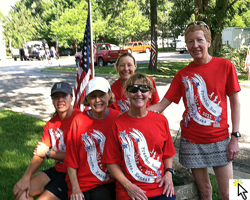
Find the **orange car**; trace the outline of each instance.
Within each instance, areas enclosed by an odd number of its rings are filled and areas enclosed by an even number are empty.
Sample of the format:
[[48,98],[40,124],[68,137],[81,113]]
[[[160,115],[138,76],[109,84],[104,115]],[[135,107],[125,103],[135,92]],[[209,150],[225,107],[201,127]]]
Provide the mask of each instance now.
[[123,49],[127,49],[129,53],[136,52],[145,52],[147,53],[151,51],[151,46],[149,45],[145,45],[140,41],[136,41],[134,42],[130,42],[128,46],[122,47],[120,48]]

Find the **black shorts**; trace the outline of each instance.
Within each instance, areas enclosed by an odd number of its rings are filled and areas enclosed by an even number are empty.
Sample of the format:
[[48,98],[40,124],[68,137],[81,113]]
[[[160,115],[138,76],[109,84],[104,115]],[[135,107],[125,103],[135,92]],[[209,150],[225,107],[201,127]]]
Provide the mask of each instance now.
[[48,169],[43,171],[50,179],[51,181],[46,185],[45,185],[44,189],[49,191],[55,195],[58,198],[62,200],[67,200],[68,198],[68,193],[67,195],[68,189],[67,184],[65,180],[66,174],[67,173],[64,173],[56,171],[55,167],[52,167]]
[[115,182],[111,183],[110,183],[102,185],[98,185],[97,187],[87,191],[83,192],[83,194],[85,198],[85,200],[115,200],[116,195],[115,188]]

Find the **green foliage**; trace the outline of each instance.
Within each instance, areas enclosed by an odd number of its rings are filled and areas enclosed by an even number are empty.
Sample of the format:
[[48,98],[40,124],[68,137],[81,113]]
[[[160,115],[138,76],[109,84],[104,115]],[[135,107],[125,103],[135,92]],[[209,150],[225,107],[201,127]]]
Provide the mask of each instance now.
[[87,7],[88,9],[88,6],[86,2],[82,1],[82,2],[78,4],[73,8],[70,9],[66,8],[62,14],[57,20],[53,20],[51,23],[51,30],[53,35],[57,35],[60,42],[60,45],[65,47],[66,48],[74,44],[77,46],[78,43],[83,40],[83,39],[86,23],[88,12]]
[[247,51],[247,47],[245,45],[244,47],[239,49],[233,48],[229,45],[224,45],[223,43],[221,50],[221,51],[219,56],[227,59],[231,61],[235,67],[237,73],[247,73],[247,72],[244,68],[245,63],[245,59]]
[[31,11],[27,10],[25,6],[17,3],[17,7],[9,12],[9,16],[6,19],[3,27],[5,31],[4,33],[5,37],[5,41],[8,46],[9,44],[9,39],[11,39],[11,42],[12,48],[22,48],[25,40],[28,41],[33,39],[37,39],[37,32],[36,28],[37,20],[39,21],[40,20],[33,17],[32,18]]
[[[0,199],[13,199],[13,194],[12,189],[15,184],[23,175],[26,170],[29,163],[32,158],[34,150],[37,144],[40,140],[43,132],[43,127],[45,124],[45,122],[36,118],[31,117],[20,113],[16,113],[11,111],[0,111],[0,178],[0,188],[1,192],[0,195]],[[47,159],[40,168],[39,171],[46,169],[54,165],[51,159],[47,163]]]

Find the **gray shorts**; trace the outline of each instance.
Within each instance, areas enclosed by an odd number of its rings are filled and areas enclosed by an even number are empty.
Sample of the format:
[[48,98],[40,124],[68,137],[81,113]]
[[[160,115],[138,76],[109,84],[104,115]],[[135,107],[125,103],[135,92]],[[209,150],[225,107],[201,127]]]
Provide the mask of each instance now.
[[225,140],[213,143],[203,144],[198,144],[190,142],[185,138],[181,137],[180,143],[179,156],[179,161],[181,165],[187,168],[201,168],[212,167],[228,165],[231,162],[228,162],[227,153],[227,147],[230,141],[230,138],[225,139]]

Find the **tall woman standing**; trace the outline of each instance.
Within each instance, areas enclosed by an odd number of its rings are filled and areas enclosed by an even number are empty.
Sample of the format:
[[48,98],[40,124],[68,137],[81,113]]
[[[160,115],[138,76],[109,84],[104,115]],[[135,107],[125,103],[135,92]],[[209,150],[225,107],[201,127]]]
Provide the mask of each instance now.
[[[149,110],[161,112],[173,102],[178,104],[182,97],[185,107],[181,124],[181,138],[179,156],[180,163],[185,167],[191,169],[201,194],[203,200],[212,200],[212,189],[208,173],[208,167],[212,167],[215,173],[218,185],[220,195],[223,200],[229,199],[229,179],[233,178],[232,162],[237,156],[239,149],[238,145],[240,114],[240,104],[238,94],[240,89],[235,68],[230,61],[222,58],[213,57],[208,54],[208,49],[211,44],[211,33],[207,24],[201,21],[196,21],[188,25],[185,31],[185,40],[189,53],[193,58],[193,62],[178,72],[174,78],[169,89],[162,100],[157,104],[150,107]],[[229,97],[230,103],[232,124],[231,131],[231,137],[229,137],[229,126],[227,122],[227,97]]]

